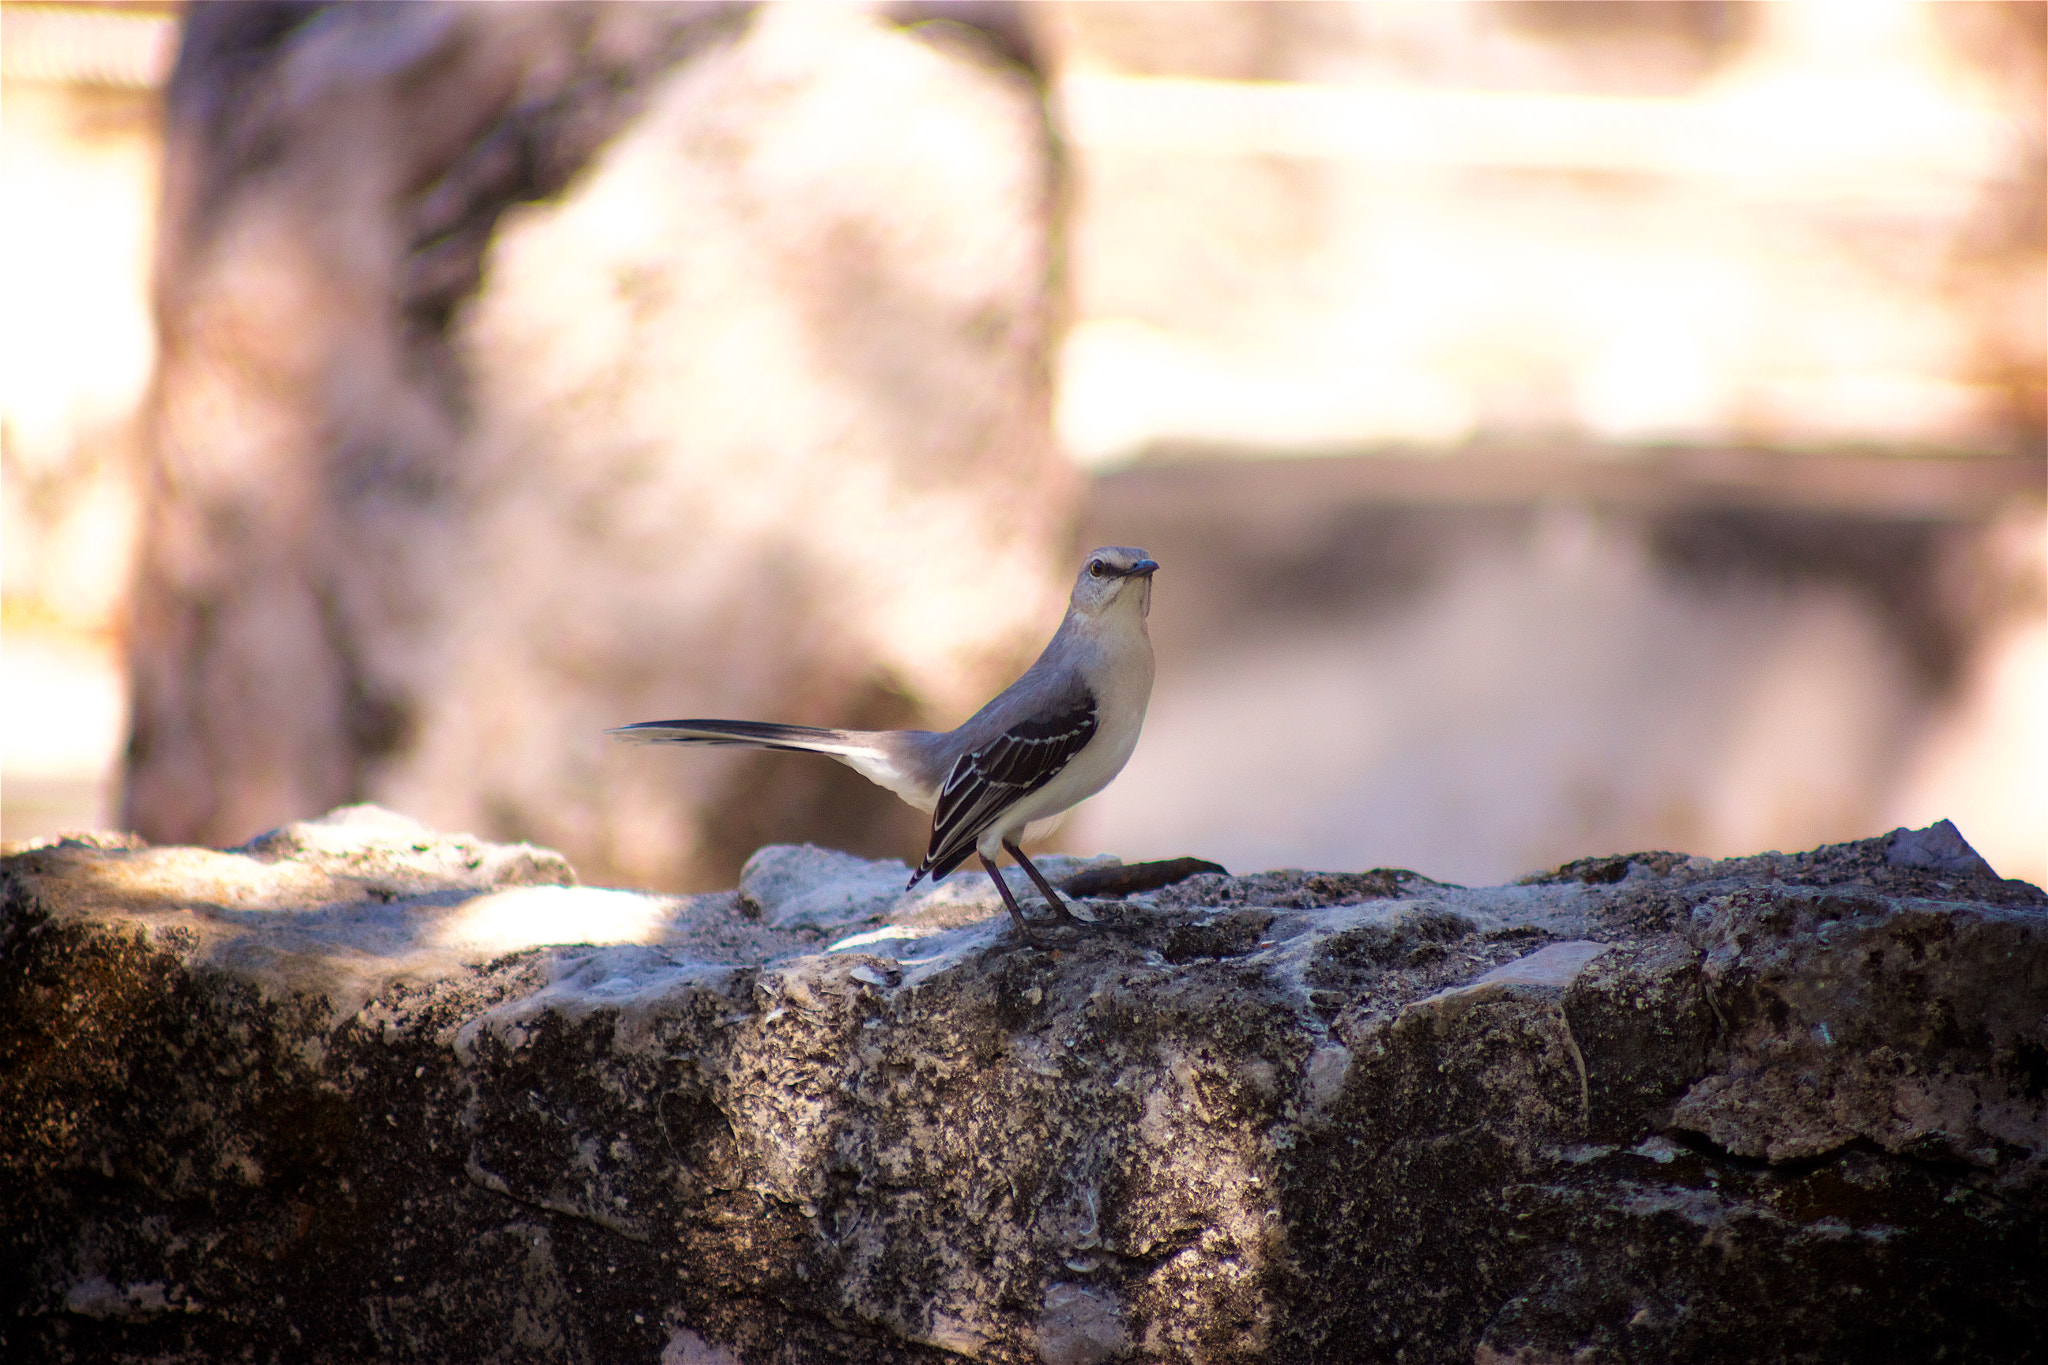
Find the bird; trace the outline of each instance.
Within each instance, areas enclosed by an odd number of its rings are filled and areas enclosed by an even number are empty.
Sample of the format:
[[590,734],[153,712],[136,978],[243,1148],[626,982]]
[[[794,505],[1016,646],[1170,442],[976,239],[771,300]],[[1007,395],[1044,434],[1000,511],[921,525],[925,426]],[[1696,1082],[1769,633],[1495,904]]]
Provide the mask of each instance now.
[[1005,851],[1024,869],[1061,925],[1083,925],[1018,844],[1028,826],[1060,814],[1106,787],[1124,768],[1138,741],[1155,673],[1147,625],[1153,575],[1160,566],[1141,548],[1108,545],[1089,552],[1078,574],[1065,615],[1044,651],[1020,677],[953,731],[858,731],[739,720],[691,719],[639,722],[606,731],[625,742],[695,744],[815,753],[836,759],[933,818],[928,848],[905,890],[929,875],[935,884],[975,854],[990,875],[1021,937],[1043,947],[995,863]]

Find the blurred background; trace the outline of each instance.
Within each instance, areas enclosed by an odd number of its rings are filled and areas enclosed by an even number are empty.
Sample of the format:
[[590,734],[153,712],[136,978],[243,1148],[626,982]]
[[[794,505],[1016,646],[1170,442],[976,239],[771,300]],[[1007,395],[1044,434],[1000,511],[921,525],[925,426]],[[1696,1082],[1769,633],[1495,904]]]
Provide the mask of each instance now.
[[114,825],[222,845],[349,800],[374,799],[440,826],[561,847],[592,883],[717,887],[766,839],[804,839],[904,858],[922,851],[918,818],[829,762],[609,746],[606,725],[693,714],[863,726],[955,724],[1041,646],[1087,545],[1140,544],[1162,561],[1152,622],[1160,669],[1144,741],[1122,778],[1051,837],[1075,852],[1211,857],[1233,868],[1406,866],[1447,881],[1496,882],[1577,856],[1657,847],[1710,855],[1799,848],[1949,817],[2002,874],[2048,881],[2048,472],[2044,454],[2046,5],[1891,1],[1330,3],[0,6],[0,414],[4,478],[0,836]]

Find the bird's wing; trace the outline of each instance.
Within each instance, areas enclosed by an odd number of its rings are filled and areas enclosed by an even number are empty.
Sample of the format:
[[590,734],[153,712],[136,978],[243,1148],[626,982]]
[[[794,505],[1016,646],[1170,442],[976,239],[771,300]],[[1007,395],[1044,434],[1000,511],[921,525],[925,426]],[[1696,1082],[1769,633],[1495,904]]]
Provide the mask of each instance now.
[[1058,709],[1023,720],[977,748],[959,756],[947,774],[936,803],[930,846],[910,885],[928,873],[936,879],[948,874],[973,851],[982,834],[1015,802],[1047,785],[1095,735],[1098,719],[1095,697],[1083,691],[1077,699]]

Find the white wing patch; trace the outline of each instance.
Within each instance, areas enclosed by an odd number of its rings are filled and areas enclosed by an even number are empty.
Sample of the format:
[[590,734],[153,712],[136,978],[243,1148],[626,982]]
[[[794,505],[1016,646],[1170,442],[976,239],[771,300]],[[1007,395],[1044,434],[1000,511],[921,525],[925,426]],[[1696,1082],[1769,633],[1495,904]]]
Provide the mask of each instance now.
[[998,738],[958,759],[948,774],[937,800],[930,846],[911,884],[928,873],[936,879],[949,873],[972,852],[981,836],[1012,805],[1051,782],[1095,736],[1098,722],[1095,699],[1085,694],[1079,702],[1060,712],[1019,723]]

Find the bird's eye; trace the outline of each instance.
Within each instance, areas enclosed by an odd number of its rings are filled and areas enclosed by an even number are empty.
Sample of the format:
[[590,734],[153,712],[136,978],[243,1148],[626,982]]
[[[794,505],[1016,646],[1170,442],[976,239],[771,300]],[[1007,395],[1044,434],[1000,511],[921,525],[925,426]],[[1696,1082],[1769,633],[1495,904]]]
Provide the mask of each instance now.
[[1099,578],[1107,574],[1107,567],[1104,561],[1095,560],[1090,562],[1088,569],[1090,575]]

